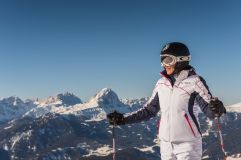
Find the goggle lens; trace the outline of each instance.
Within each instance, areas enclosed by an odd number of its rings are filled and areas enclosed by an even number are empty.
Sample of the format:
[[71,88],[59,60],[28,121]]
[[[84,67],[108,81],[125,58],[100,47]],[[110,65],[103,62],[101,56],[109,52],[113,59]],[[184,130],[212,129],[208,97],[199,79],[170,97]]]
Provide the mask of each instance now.
[[162,66],[170,66],[174,65],[178,62],[190,61],[191,60],[191,56],[190,55],[188,56],[180,56],[176,57],[172,55],[164,54],[165,55],[161,55],[161,62]]
[[176,59],[175,61],[174,57],[168,56],[162,56],[161,58],[161,62],[162,66],[170,66],[175,64],[176,63]]

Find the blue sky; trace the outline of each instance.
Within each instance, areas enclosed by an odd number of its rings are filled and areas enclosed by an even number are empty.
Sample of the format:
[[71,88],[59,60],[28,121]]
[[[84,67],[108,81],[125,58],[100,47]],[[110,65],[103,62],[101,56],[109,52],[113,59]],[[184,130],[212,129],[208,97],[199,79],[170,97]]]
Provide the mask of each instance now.
[[159,77],[159,73],[162,69],[159,60],[160,50],[165,43],[173,41],[180,41],[187,44],[192,55],[192,65],[196,68],[197,72],[205,78],[213,95],[220,97],[226,105],[241,102],[241,28],[241,1],[237,0],[227,1],[222,0],[210,1],[206,0],[200,1],[182,0],[184,1],[138,0],[39,0],[0,0],[0,71],[1,75],[0,86],[0,97],[18,96],[24,99],[36,97],[42,98],[67,91],[72,92],[85,101],[104,87],[110,87],[122,98],[137,98],[150,96],[153,88]]

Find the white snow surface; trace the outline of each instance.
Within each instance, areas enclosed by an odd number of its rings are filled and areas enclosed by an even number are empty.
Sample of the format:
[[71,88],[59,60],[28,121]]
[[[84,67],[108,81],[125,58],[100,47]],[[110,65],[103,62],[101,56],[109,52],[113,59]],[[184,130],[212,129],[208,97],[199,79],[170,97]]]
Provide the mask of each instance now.
[[226,107],[226,108],[228,112],[234,112],[241,113],[241,103],[236,103],[238,104],[231,105]]
[[103,145],[105,146],[100,147],[95,150],[89,150],[89,154],[83,156],[83,157],[87,157],[95,155],[98,156],[106,156],[112,153],[112,147],[108,145]]
[[241,160],[241,158],[239,158],[227,157],[227,159],[225,160]]
[[29,140],[30,135],[31,137],[32,131],[33,130],[29,130],[26,132],[22,132],[22,133],[18,135],[18,133],[16,136],[12,137],[11,142],[12,144],[11,149],[13,149],[16,144],[22,139]]
[[213,124],[213,120],[207,119],[206,121],[208,124],[208,130],[207,128],[206,132],[202,133],[202,136],[209,136],[209,135],[212,130],[211,131],[211,127]]

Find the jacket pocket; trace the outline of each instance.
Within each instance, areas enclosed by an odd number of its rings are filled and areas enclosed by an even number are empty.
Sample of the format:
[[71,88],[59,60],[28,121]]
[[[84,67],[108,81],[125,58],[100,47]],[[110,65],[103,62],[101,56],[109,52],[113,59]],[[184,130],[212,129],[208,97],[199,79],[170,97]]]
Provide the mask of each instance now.
[[192,126],[189,119],[188,115],[185,113],[184,116],[186,120],[186,121],[188,124],[188,125],[192,132],[194,136],[196,136]]

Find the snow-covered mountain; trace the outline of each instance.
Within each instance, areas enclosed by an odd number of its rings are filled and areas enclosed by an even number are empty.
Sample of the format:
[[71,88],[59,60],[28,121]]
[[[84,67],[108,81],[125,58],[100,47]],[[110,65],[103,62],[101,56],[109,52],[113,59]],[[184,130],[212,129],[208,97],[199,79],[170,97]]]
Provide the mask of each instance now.
[[20,99],[21,98],[15,97],[7,97],[9,98],[4,98],[0,100],[0,123],[17,118],[21,117],[21,115],[28,111],[36,106],[32,100],[26,100],[25,102]]
[[98,121],[105,119],[106,114],[116,110],[122,113],[130,112],[130,111],[138,109],[142,105],[147,101],[147,98],[138,99],[132,100],[120,100],[115,92],[108,88],[104,88],[95,95],[88,101],[84,103],[82,103],[81,99],[73,94],[70,93],[58,94],[55,96],[51,96],[47,98],[42,100],[38,100],[38,99],[34,101],[28,100],[24,103],[19,97],[12,97],[6,98],[0,101],[0,113],[1,117],[0,121],[4,122],[15,119],[21,117],[33,117],[37,118],[43,116],[48,113],[54,113],[66,115],[71,114],[78,116],[83,116],[88,117],[89,120]]
[[23,117],[28,116],[37,118],[43,116],[48,113],[61,113],[65,112],[67,108],[71,107],[77,104],[82,104],[82,102],[80,98],[71,93],[65,92],[67,93],[62,94],[58,94],[55,96],[51,96],[46,99],[42,100],[35,101],[36,106],[37,107],[33,108],[24,114]]
[[131,111],[139,107],[147,100],[145,99],[141,99],[140,101],[136,100],[130,101],[132,100],[126,101],[128,100],[122,101],[118,98],[118,97],[116,93],[109,88],[104,88],[95,95],[88,101],[82,104],[82,103],[77,104],[70,106],[63,105],[60,100],[50,97],[47,101],[41,102],[40,102],[38,106],[27,112],[24,116],[38,117],[42,116],[47,113],[56,113],[64,115],[67,115],[72,114],[78,116],[82,116],[86,117],[89,121],[98,121],[102,120],[106,118],[106,114],[114,111],[114,110],[118,111],[122,113],[126,113]]
[[66,93],[57,94],[56,96],[51,96],[44,100],[40,100],[39,103],[39,105],[43,106],[44,105],[55,105],[56,107],[60,106],[64,106],[68,107],[69,106],[73,106],[73,105],[82,103],[81,99],[73,94],[73,93],[66,92]]
[[61,114],[71,114],[85,116],[88,120],[93,121],[98,121],[102,120],[106,118],[106,114],[114,111],[115,110],[122,113],[126,113],[131,111],[131,107],[127,104],[123,104],[125,103],[121,102],[116,93],[109,88],[104,88],[90,99],[89,101],[83,104],[78,104],[70,108],[66,108],[65,111],[62,111]]
[[131,110],[134,111],[138,110],[140,107],[141,106],[143,106],[146,102],[147,104],[147,102],[149,98],[145,97],[147,98],[133,99],[120,99],[120,101],[126,105],[130,106]]
[[[7,159],[4,157],[14,157],[11,159],[43,159],[47,160],[58,159],[102,160],[107,160],[111,159],[112,135],[112,128],[106,119],[106,114],[115,110],[124,113],[133,111],[138,109],[145,104],[148,98],[137,99],[133,100],[123,99],[119,99],[115,92],[108,88],[104,88],[85,103],[78,103],[76,104],[67,102],[57,96],[45,100],[31,101],[22,101],[15,97],[7,104],[23,106],[25,105],[30,106],[28,112],[24,111],[21,117],[19,115],[15,117],[15,120],[9,121],[0,125],[0,159]],[[160,160],[158,141],[156,136],[157,132],[157,122],[160,117],[156,117],[147,122],[143,122],[131,125],[127,125],[116,127],[116,137],[117,159],[122,160],[134,159],[143,160]],[[223,135],[226,150],[230,159],[241,159],[241,154],[240,146],[241,142],[241,113],[237,112],[241,109],[241,105],[237,104],[232,106],[227,107],[228,113],[220,119]],[[222,157],[219,138],[216,130],[217,126],[215,121],[208,119],[204,114],[200,113],[199,120],[203,136],[203,159],[208,160],[217,159]],[[66,97],[76,97],[72,95]],[[7,102],[0,100],[5,104]]]
[[[49,159],[66,156],[71,151],[70,159],[77,159],[75,156],[86,158],[92,155],[96,155],[103,154],[103,144],[107,149],[111,147],[109,143],[111,128],[106,120],[106,114],[115,110],[123,113],[131,111],[131,105],[138,108],[138,104],[142,104],[144,100],[137,103],[138,100],[126,101],[127,105],[120,100],[115,92],[108,88],[104,88],[90,99],[88,102],[67,107],[60,104],[58,100],[44,101],[36,101],[35,103],[37,106],[24,114],[21,119],[16,120],[6,123],[0,127],[1,134],[0,137],[0,146],[2,146],[4,152],[7,153],[13,157],[17,157],[21,159],[35,159],[37,154],[39,159]],[[155,128],[156,122],[147,127],[143,123],[133,127],[135,130],[139,130],[140,126],[146,131],[140,131],[145,133],[149,142],[142,144],[151,145],[151,147],[155,136],[148,132],[151,128]],[[131,128],[133,128],[127,125],[125,130],[121,129],[120,132],[125,132]],[[133,139],[139,140],[139,136],[135,137],[133,133]],[[134,146],[136,142],[134,140],[131,145]],[[106,155],[110,154],[110,150],[105,154]],[[23,152],[28,152],[28,154],[23,154]],[[99,138],[102,134],[103,138]],[[142,141],[146,141],[144,137]],[[125,146],[124,142],[121,146]],[[1,156],[1,150],[0,152],[0,158]]]

